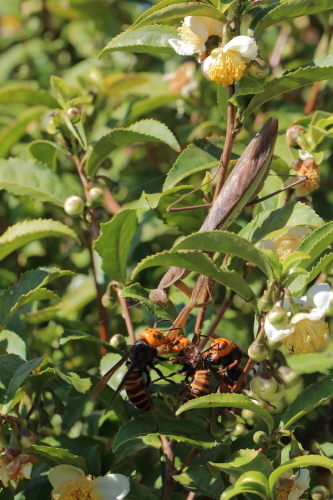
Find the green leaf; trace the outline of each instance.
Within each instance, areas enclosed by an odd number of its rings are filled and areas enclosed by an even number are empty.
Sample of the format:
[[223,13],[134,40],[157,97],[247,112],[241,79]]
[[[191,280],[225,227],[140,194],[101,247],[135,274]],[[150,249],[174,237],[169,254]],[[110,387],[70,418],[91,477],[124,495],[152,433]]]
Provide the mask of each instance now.
[[158,4],[159,8],[158,10],[154,9],[149,9],[151,12],[145,13],[145,18],[135,22],[128,31],[136,30],[139,28],[172,19],[188,16],[203,16],[213,18],[225,23],[227,19],[224,15],[219,12],[219,10],[210,5],[197,2],[183,2],[179,3],[173,3],[170,5],[162,6]]
[[90,178],[94,177],[98,167],[105,158],[116,149],[123,146],[137,142],[150,141],[167,144],[176,151],[180,150],[179,144],[170,130],[162,123],[152,119],[145,120],[142,120],[132,125],[126,129],[115,129],[100,139],[94,144],[92,152],[88,159],[86,167],[87,174]]
[[73,275],[72,271],[63,271],[59,269],[50,267],[42,267],[35,270],[28,271],[22,275],[18,283],[15,285],[7,289],[0,292],[1,301],[0,302],[0,324],[2,329],[8,321],[19,308],[30,299],[31,295],[37,290],[58,277],[66,275]]
[[62,113],[62,119],[63,119],[68,129],[78,141],[83,149],[87,151],[88,147],[87,140],[84,127],[84,116],[81,116],[81,117],[80,121],[76,123],[72,123],[70,119],[66,113]]
[[257,24],[255,18],[253,24],[255,26],[253,36],[255,37],[266,28],[274,24],[297,17],[305,15],[309,16],[309,15],[332,9],[332,5],[331,0],[321,0],[318,2],[304,2],[304,0],[285,0],[278,3],[277,6],[273,5],[273,7]]
[[307,267],[317,258],[319,257],[321,253],[329,247],[332,242],[333,238],[333,222],[331,221],[318,228],[308,235],[302,242],[299,246],[297,250],[300,252],[305,252],[311,256],[310,262],[307,262]]
[[81,378],[77,373],[71,372],[64,373],[57,370],[55,370],[56,375],[67,384],[70,386],[73,386],[75,390],[81,393],[85,393],[89,390],[91,386],[91,382],[89,378]]
[[20,115],[7,126],[2,128],[0,132],[0,158],[3,158],[7,156],[14,145],[18,143],[21,138],[26,132],[27,127],[31,122],[36,121],[40,121],[41,117],[45,114],[46,110],[45,106],[35,106],[28,109],[19,114]]
[[247,240],[227,231],[206,231],[193,234],[184,238],[172,248],[172,251],[184,250],[184,249],[205,251],[210,252],[216,252],[234,255],[250,262],[260,268],[269,279],[273,278],[272,270],[268,260],[263,253]]
[[72,238],[79,243],[80,242],[75,232],[67,226],[60,222],[49,219],[34,219],[20,222],[8,228],[6,232],[0,237],[0,261],[15,250],[28,243],[46,237],[54,236],[55,237],[67,236]]
[[267,425],[269,434],[272,432],[274,423],[271,415],[265,410],[250,400],[246,396],[239,394],[209,394],[209,395],[200,397],[193,400],[191,400],[184,404],[177,410],[176,415],[178,415],[184,412],[197,408],[231,407],[246,409],[252,411],[265,421]]
[[244,75],[237,86],[235,92],[229,100],[233,105],[238,105],[237,97],[239,96],[251,94],[256,94],[261,93],[264,89],[263,85],[259,81],[252,78],[246,75]]
[[319,372],[325,375],[328,375],[333,367],[333,345],[330,343],[329,347],[322,352],[313,353],[301,355],[292,354],[288,355],[288,366],[293,370],[300,374],[306,373],[310,373]]
[[273,491],[275,483],[282,474],[288,470],[295,468],[311,466],[321,467],[326,468],[332,471],[333,469],[333,460],[323,456],[317,455],[306,455],[302,456],[289,460],[285,462],[279,467],[273,471],[269,479],[269,486],[271,491]]
[[155,25],[151,26],[143,27],[131,32],[127,30],[111,40],[107,46],[102,51],[99,56],[100,59],[110,52],[119,51],[158,54],[162,53],[171,54],[175,54],[174,50],[169,43],[169,39],[174,38],[179,39],[177,28],[159,25]]
[[1,368],[0,373],[0,398],[1,404],[7,404],[14,396],[17,390],[34,369],[40,366],[45,357],[44,356],[31,360],[27,362],[15,354],[7,354],[0,357],[0,364]]
[[194,209],[177,212],[170,212],[167,210],[170,205],[178,201],[183,196],[187,196],[182,200],[180,201],[178,207],[192,207],[203,204],[203,194],[201,190],[199,190],[194,193],[190,193],[196,186],[181,186],[172,188],[166,191],[161,195],[156,208],[159,218],[163,220],[168,226],[176,225],[183,234],[187,235],[199,230],[199,229],[207,215],[207,209]]
[[70,106],[69,101],[76,96],[76,89],[70,88],[64,80],[56,76],[51,76],[50,81],[51,88],[58,102],[62,109],[67,110]]
[[233,497],[241,494],[246,496],[246,493],[251,495],[255,495],[255,497],[259,497],[263,500],[267,500],[270,498],[269,493],[268,482],[265,476],[261,472],[254,470],[244,473],[236,482],[233,486],[231,486],[224,491],[221,496],[221,500],[228,500]]
[[289,428],[293,423],[312,410],[333,398],[333,375],[330,374],[317,382],[305,388],[302,393],[298,395],[294,401],[289,406],[281,418],[280,428],[285,429]]
[[24,359],[26,358],[26,347],[25,343],[22,338],[18,336],[14,331],[3,330],[0,334],[0,345],[5,347],[8,354],[14,354]]
[[199,495],[209,496],[210,497],[219,498],[224,486],[223,482],[221,477],[217,477],[213,478],[206,466],[191,466],[182,471],[182,473],[173,476],[174,480],[182,485],[186,489]]
[[71,194],[70,188],[53,172],[46,166],[34,160],[27,160],[19,158],[11,158],[7,160],[0,160],[0,189],[4,189],[16,195],[26,195],[35,200],[40,201],[46,201],[62,207],[65,199]]
[[209,449],[214,447],[214,439],[212,435],[206,431],[198,424],[190,420],[174,420],[168,419],[158,414],[159,430],[156,434],[156,424],[152,415],[147,413],[137,419],[126,422],[119,430],[114,439],[112,450],[115,452],[120,448],[129,446],[132,440],[145,437],[150,434],[154,434],[166,436],[170,439],[174,439],[178,442],[183,442],[201,449]]
[[305,286],[312,281],[322,272],[329,268],[331,262],[333,258],[333,250],[325,250],[313,263],[311,269],[309,269],[309,273],[305,276],[299,276],[288,286],[292,292],[292,293],[297,294],[302,291]]
[[322,225],[323,221],[311,208],[304,204],[299,202],[290,202],[280,209],[266,211],[261,213],[239,232],[239,235],[249,240],[254,244],[262,240],[276,238],[280,237],[293,227],[300,225],[314,227],[318,227]]
[[286,274],[290,268],[294,268],[297,263],[297,266],[302,266],[306,267],[311,258],[309,254],[305,252],[297,251],[296,251],[286,257],[283,261],[283,274]]
[[31,153],[35,158],[42,163],[46,164],[51,170],[56,170],[56,164],[57,154],[59,151],[67,156],[69,154],[67,150],[62,146],[56,143],[50,141],[44,140],[36,140],[30,144],[29,149]]
[[137,221],[136,210],[126,209],[115,215],[111,221],[101,225],[101,234],[94,244],[94,248],[103,259],[102,270],[112,279],[122,283],[126,283],[126,267],[128,255],[132,241],[133,236],[137,230]]
[[[245,119],[251,114],[254,109],[277,96],[289,91],[297,89],[315,82],[333,78],[333,55],[325,55],[320,58],[285,73],[280,76],[267,81],[263,86],[264,91],[255,96],[251,101],[245,112]],[[299,0],[299,1],[304,3],[303,0]]]
[[122,351],[110,345],[109,343],[99,339],[99,338],[92,335],[77,331],[69,330],[65,330],[59,340],[60,345],[63,345],[69,341],[76,340],[83,340],[97,344],[101,346],[106,350],[112,353],[116,353],[122,355],[123,355]]
[[58,464],[67,464],[82,469],[86,474],[88,473],[85,462],[85,459],[82,457],[74,455],[67,450],[60,448],[45,446],[34,445],[29,448],[25,449],[25,453],[31,454],[40,460],[45,462],[50,465],[54,466],[54,463]]
[[123,289],[122,289],[119,295],[122,297],[130,297],[139,300],[139,304],[143,304],[147,309],[150,312],[155,316],[164,319],[174,321],[177,315],[177,311],[173,303],[169,300],[167,308],[162,307],[157,304],[150,301],[149,296],[150,291],[138,283],[135,283]]
[[184,2],[188,0],[161,0],[161,1],[151,7],[145,11],[139,16],[138,17],[130,27],[127,31],[131,31],[135,30],[140,23],[153,13],[166,6]]
[[228,462],[222,463],[209,462],[212,466],[224,472],[237,478],[239,478],[244,474],[255,470],[259,470],[268,478],[271,473],[273,469],[271,464],[268,458],[262,453],[256,450],[250,449],[241,449],[232,455],[231,459]]
[[219,164],[222,151],[221,142],[218,147],[214,138],[209,139],[201,139],[188,146],[178,157],[174,165],[168,173],[162,190],[165,191],[173,187],[185,178],[194,173],[217,167]]
[[29,82],[15,82],[5,87],[0,89],[0,103],[17,102],[22,102],[26,104],[33,105],[46,106],[49,108],[58,108],[58,103],[46,90],[33,88]]
[[181,252],[166,251],[161,253],[148,257],[140,262],[133,271],[132,278],[133,279],[137,273],[146,268],[154,266],[175,266],[183,268],[211,277],[216,281],[231,289],[249,301],[255,298],[253,291],[240,275],[234,271],[223,271],[219,270],[208,256],[197,251],[185,253]]
[[129,115],[128,120],[133,120],[138,118],[142,115],[150,112],[163,106],[174,102],[180,99],[184,99],[185,98],[178,94],[164,94],[152,97],[151,97],[135,102],[132,107]]

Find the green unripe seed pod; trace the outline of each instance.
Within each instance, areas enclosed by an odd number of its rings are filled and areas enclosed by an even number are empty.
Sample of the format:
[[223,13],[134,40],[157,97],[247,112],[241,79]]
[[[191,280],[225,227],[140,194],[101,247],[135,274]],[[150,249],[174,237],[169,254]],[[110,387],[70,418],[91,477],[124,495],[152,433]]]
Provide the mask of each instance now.
[[66,114],[69,118],[72,123],[76,123],[80,121],[81,117],[81,115],[80,111],[76,108],[72,107],[74,108],[69,108],[66,112]]
[[257,80],[263,79],[264,78],[268,76],[270,72],[270,69],[268,65],[264,60],[260,58],[255,58],[257,59],[252,60],[249,65],[247,70],[247,74],[251,77]]
[[110,345],[119,349],[124,350],[127,348],[127,344],[124,336],[120,334],[116,334],[112,336],[110,340]]
[[294,371],[287,366],[280,366],[277,371],[279,375],[285,384],[285,387],[288,389],[294,386],[299,382],[301,378],[299,374]]
[[254,341],[250,346],[248,350],[248,354],[251,359],[257,362],[261,362],[261,361],[265,360],[268,354],[268,350],[267,346],[263,343],[261,343]]
[[329,490],[325,487],[321,485],[312,488],[310,493],[312,500],[327,500],[330,498],[330,494]]
[[104,191],[100,188],[98,187],[94,187],[89,190],[89,199],[95,204],[103,204],[105,198]]
[[78,196],[75,195],[67,197],[64,203],[64,209],[67,214],[72,217],[81,215],[83,213],[85,205],[83,199]]
[[264,399],[271,396],[276,392],[278,384],[276,380],[273,376],[268,373],[264,372],[258,372],[253,378],[250,385],[251,391],[256,395]]
[[277,305],[271,309],[267,315],[267,318],[271,324],[275,327],[280,328],[286,327],[289,323],[289,320],[287,312],[281,307]]
[[267,434],[263,431],[258,431],[253,435],[253,439],[254,443],[259,444],[265,444],[267,443],[269,438],[268,438]]
[[291,146],[298,146],[299,138],[300,140],[301,136],[305,129],[302,126],[298,125],[293,125],[287,129],[286,134],[287,143]]

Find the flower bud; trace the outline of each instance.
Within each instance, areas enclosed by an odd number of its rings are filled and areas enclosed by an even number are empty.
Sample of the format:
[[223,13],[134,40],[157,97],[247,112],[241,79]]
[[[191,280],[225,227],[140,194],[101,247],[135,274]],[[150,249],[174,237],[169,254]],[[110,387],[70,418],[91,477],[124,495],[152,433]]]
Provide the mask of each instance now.
[[330,498],[330,494],[329,490],[325,487],[321,485],[313,487],[310,492],[311,498],[313,500],[327,500]]
[[263,398],[265,399],[270,403],[274,404],[274,402],[278,401],[283,398],[283,397],[285,393],[285,387],[282,379],[277,378],[277,388],[275,392],[271,395],[268,397]]
[[266,399],[271,396],[276,392],[278,384],[275,378],[267,372],[258,372],[253,378],[250,384],[251,389],[254,394],[264,399]]
[[270,69],[268,65],[264,60],[260,58],[255,58],[257,59],[252,60],[249,65],[247,70],[247,74],[251,77],[257,80],[263,79],[264,78],[268,76],[270,72]]
[[268,352],[267,346],[263,343],[254,341],[249,347],[248,352],[249,357],[253,360],[257,362],[260,362],[266,359]]
[[116,334],[112,336],[110,340],[110,345],[114,347],[122,350],[126,350],[127,346],[127,344],[124,336],[120,334]]
[[228,430],[234,429],[236,427],[237,423],[237,417],[231,412],[226,408],[223,408],[222,413],[222,422],[224,427]]
[[99,187],[94,187],[90,189],[88,195],[89,195],[89,199],[95,204],[103,204],[105,198],[104,191]]
[[51,135],[57,134],[58,130],[55,124],[53,116],[49,121],[46,127],[46,132]]
[[260,417],[254,412],[250,410],[246,409],[243,409],[241,412],[241,416],[245,421],[248,424],[246,425],[254,426],[257,421],[258,421]]
[[241,436],[246,433],[247,433],[247,430],[244,424],[242,423],[238,423],[235,428],[232,432],[232,436],[237,437]]
[[299,382],[301,378],[299,374],[298,374],[287,366],[280,366],[277,371],[279,375],[283,381],[287,389],[291,388]]
[[40,436],[50,436],[54,434],[54,430],[52,425],[49,421],[45,420],[46,421],[43,420],[38,424],[37,431]]
[[72,217],[77,216],[82,214],[84,210],[84,201],[78,196],[72,195],[74,196],[71,196],[67,197],[64,203],[64,209],[67,214]]
[[289,320],[287,312],[280,306],[276,305],[268,312],[267,317],[269,321],[274,327],[279,328],[281,329],[285,327],[289,324]]
[[25,428],[21,430],[20,431],[18,435],[19,444],[24,448],[30,447],[34,444],[36,440],[36,436],[33,432],[26,428]]
[[301,138],[302,134],[304,131],[304,127],[303,127],[299,125],[293,125],[287,129],[286,134],[287,143],[291,146],[294,147],[299,145],[299,139]]
[[253,439],[254,443],[259,444],[265,444],[267,443],[269,439],[267,435],[264,431],[258,431],[253,435]]
[[76,108],[72,107],[74,108],[69,108],[66,112],[66,114],[69,118],[72,123],[76,123],[80,121],[81,117],[80,111]]
[[253,308],[250,302],[245,300],[244,298],[237,294],[236,293],[233,297],[232,301],[234,306],[238,309],[243,311],[244,313],[251,312],[252,312]]

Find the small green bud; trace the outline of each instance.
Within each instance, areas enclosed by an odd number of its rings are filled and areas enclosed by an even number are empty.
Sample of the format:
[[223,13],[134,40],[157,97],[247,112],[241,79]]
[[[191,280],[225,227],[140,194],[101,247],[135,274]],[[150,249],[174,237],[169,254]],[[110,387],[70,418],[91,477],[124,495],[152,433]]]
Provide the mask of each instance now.
[[267,443],[269,439],[267,434],[263,431],[258,431],[253,435],[253,439],[254,443],[259,444],[265,444]]
[[278,401],[283,398],[283,397],[285,393],[285,388],[284,384],[281,379],[279,380],[277,380],[277,388],[275,392],[271,395],[268,397],[266,397],[262,398],[266,400],[270,403],[274,404],[274,402]]
[[302,126],[298,125],[293,125],[287,129],[286,133],[286,137],[288,145],[295,147],[299,146],[299,141],[305,129]]
[[246,433],[248,431],[243,423],[238,423],[232,433],[232,436],[237,437],[238,437]]
[[256,395],[264,399],[266,399],[271,396],[276,392],[278,384],[275,378],[267,372],[258,372],[253,378],[250,384],[251,391]]
[[277,305],[276,305],[268,312],[267,317],[269,321],[274,327],[282,329],[283,327],[287,327],[288,323],[289,325],[289,320],[287,312],[281,307]]
[[263,343],[254,341],[249,347],[248,352],[249,357],[253,360],[257,362],[260,362],[266,359],[268,352],[267,346]]
[[270,72],[270,69],[268,65],[264,60],[260,58],[255,58],[257,59],[252,60],[249,65],[247,70],[247,74],[251,77],[257,80],[263,79],[264,78],[268,76]]
[[237,417],[231,412],[226,408],[223,408],[222,413],[222,422],[224,427],[228,430],[234,429],[236,427],[237,423]]
[[49,421],[45,420],[46,421],[43,420],[38,424],[37,431],[40,436],[50,436],[54,434],[54,430],[52,425]]
[[72,195],[74,196],[71,196],[67,197],[64,203],[64,209],[67,214],[72,217],[81,215],[83,213],[85,205],[83,199],[78,196]]
[[19,432],[18,436],[19,444],[24,448],[30,447],[34,444],[36,440],[36,436],[33,432],[26,428],[24,428]]
[[46,132],[51,135],[57,134],[58,130],[55,124],[53,116],[49,121],[46,127]]
[[245,300],[244,298],[237,294],[236,293],[233,297],[232,302],[233,300],[233,305],[238,309],[243,311],[245,313],[254,311],[253,310],[253,308],[250,302]]
[[117,348],[122,350],[126,350],[127,346],[127,344],[124,336],[120,334],[116,334],[112,336],[110,340],[110,345]]
[[246,409],[243,409],[241,412],[241,416],[249,426],[254,426],[257,421],[258,421],[260,417],[254,412],[250,410]]
[[76,108],[72,107],[74,108],[69,108],[66,112],[66,114],[69,118],[72,123],[76,123],[80,121],[81,117],[80,111]]
[[330,494],[329,490],[325,487],[321,485],[318,485],[311,489],[310,493],[312,500],[327,500],[330,498]]
[[94,187],[90,189],[88,195],[89,195],[89,199],[94,203],[92,204],[103,204],[105,198],[104,191],[99,187]]
[[300,380],[301,378],[299,374],[298,374],[287,366],[286,365],[284,366],[280,366],[277,371],[279,375],[285,384],[285,387],[288,389],[292,387],[297,384]]

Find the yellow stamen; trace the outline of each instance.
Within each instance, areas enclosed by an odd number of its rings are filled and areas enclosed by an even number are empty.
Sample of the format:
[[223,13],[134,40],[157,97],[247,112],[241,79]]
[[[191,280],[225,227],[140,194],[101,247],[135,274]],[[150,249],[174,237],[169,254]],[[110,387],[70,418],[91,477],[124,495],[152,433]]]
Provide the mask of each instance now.
[[190,27],[189,27],[183,22],[181,27],[178,28],[178,33],[180,34],[182,41],[186,44],[192,45],[196,49],[195,52],[199,52],[200,50],[202,41],[203,41],[201,37],[193,32]]
[[328,325],[325,321],[321,320],[316,321],[306,318],[296,323],[294,332],[286,338],[282,340],[287,350],[295,354],[305,354],[314,352],[324,345],[325,341],[325,336],[328,332]]
[[277,239],[275,243],[274,244],[275,250],[278,256],[280,262],[284,262],[283,261],[287,256],[295,251],[303,240],[302,238],[282,238],[284,237]]
[[314,190],[319,187],[320,179],[320,173],[318,167],[312,163],[308,165],[304,162],[301,167],[297,169],[297,175],[301,176],[305,175],[309,178],[307,180],[294,187],[295,191],[295,195],[299,197],[306,196]]
[[69,480],[64,482],[58,487],[53,491],[53,499],[56,500],[100,500],[100,496],[94,490],[96,485],[91,481],[84,477],[85,478],[77,478]]
[[207,71],[210,79],[224,86],[231,85],[238,82],[242,77],[244,73],[246,68],[246,64],[242,59],[240,54],[235,51],[229,50],[226,52],[220,52],[217,57],[214,63],[210,65]]
[[289,494],[291,491],[291,489],[289,490],[284,489],[280,488],[278,488],[277,491],[277,500],[288,500]]

